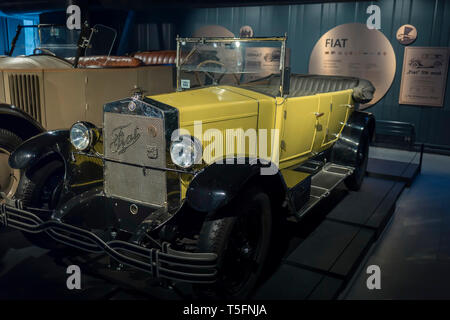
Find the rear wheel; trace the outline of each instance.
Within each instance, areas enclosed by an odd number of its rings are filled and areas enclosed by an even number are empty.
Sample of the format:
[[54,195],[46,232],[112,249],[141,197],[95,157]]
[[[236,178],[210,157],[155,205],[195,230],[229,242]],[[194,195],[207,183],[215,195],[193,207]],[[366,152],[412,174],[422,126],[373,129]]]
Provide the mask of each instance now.
[[[52,210],[56,205],[59,197],[59,193],[64,174],[64,167],[61,161],[54,160],[45,164],[22,178],[17,189],[16,198],[22,200],[24,206],[35,208]],[[24,232],[24,236],[33,244],[40,247],[48,249],[55,249],[60,246],[46,233],[41,233],[35,234]],[[41,214],[39,218],[46,220],[50,218],[49,214]]]
[[234,214],[228,216],[204,222],[200,233],[198,245],[198,252],[212,252],[218,254],[218,281],[213,285],[197,285],[194,289],[199,297],[213,299],[245,299],[252,293],[261,274],[269,249],[272,223],[270,198],[264,192],[253,189],[238,200],[231,206],[226,208]]
[[345,180],[345,184],[348,189],[355,191],[359,190],[361,188],[366,172],[368,160],[369,146],[369,133],[367,127],[362,133],[358,147],[356,158],[356,164],[355,169],[352,175],[351,175]]
[[20,170],[14,169],[9,166],[8,161],[9,157],[14,150],[22,143],[22,139],[18,136],[12,132],[4,129],[0,129],[0,192],[4,193],[8,198],[12,198],[15,194],[21,177],[21,173]]

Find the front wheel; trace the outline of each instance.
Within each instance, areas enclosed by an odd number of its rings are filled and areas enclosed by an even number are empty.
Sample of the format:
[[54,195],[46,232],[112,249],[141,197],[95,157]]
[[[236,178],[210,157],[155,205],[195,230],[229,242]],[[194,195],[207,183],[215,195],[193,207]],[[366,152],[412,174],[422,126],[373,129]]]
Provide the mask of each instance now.
[[202,226],[197,247],[199,252],[212,252],[218,254],[218,281],[213,285],[196,285],[194,289],[199,297],[210,299],[245,299],[252,293],[262,272],[269,249],[272,221],[270,200],[267,194],[257,189],[252,189],[229,206],[223,211],[227,211],[224,217],[205,221]]
[[14,169],[9,166],[8,161],[9,157],[14,150],[22,143],[22,139],[11,131],[3,129],[0,129],[0,192],[4,193],[7,198],[11,198],[15,195],[21,176],[20,170]]

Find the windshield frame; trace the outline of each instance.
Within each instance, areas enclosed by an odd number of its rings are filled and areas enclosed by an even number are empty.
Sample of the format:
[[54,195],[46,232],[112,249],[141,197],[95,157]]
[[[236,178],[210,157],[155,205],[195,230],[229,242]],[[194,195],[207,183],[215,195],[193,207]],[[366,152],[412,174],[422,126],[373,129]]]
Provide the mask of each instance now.
[[287,62],[286,53],[286,49],[287,35],[279,37],[248,37],[244,38],[230,37],[184,37],[184,38],[177,36],[176,41],[177,41],[176,64],[177,71],[176,88],[177,91],[182,91],[181,84],[181,43],[197,43],[201,44],[219,42],[225,42],[223,43],[232,42],[281,42],[280,71],[280,86],[279,95],[283,97],[289,92],[289,82],[284,80],[287,79],[286,75],[289,76],[289,66],[286,66],[286,60]]
[[[16,31],[16,33],[11,43],[10,50],[7,55],[11,57],[16,47],[16,44],[19,37],[23,29],[28,28],[36,28],[40,34],[42,28],[64,27],[66,27],[67,26],[60,24],[37,24],[33,25],[18,25]],[[56,55],[55,56],[66,61],[65,59]],[[78,39],[78,42],[81,35],[81,32],[80,35]]]
[[[114,45],[117,38],[117,32],[114,28],[101,24],[97,24],[90,28],[86,21],[81,27],[80,33],[77,42],[77,51],[73,62],[59,56],[46,53],[42,51],[39,55],[49,55],[55,57],[68,63],[74,68],[78,68],[78,62],[80,57],[85,56],[86,49],[90,46],[93,35],[97,30],[96,27],[104,27],[111,30],[115,33],[113,41],[109,49],[108,56],[110,56]],[[37,28],[39,33],[42,28],[62,27],[66,27],[66,25],[60,24],[38,24],[36,25],[18,25],[17,28],[16,33],[11,43],[10,50],[7,56],[11,57],[15,49],[17,41],[21,33],[23,28]]]

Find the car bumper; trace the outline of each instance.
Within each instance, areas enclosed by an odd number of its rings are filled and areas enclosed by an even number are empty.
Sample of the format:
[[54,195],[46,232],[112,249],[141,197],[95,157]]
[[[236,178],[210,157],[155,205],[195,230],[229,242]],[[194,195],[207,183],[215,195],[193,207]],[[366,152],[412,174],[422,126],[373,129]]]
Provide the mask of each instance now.
[[177,251],[170,248],[170,244],[166,242],[162,244],[161,248],[148,248],[129,242],[119,240],[105,241],[93,232],[56,220],[43,221],[40,217],[26,209],[24,209],[20,201],[9,201],[9,203],[0,203],[0,225],[11,227],[25,232],[34,233],[45,232],[56,241],[88,252],[105,253],[121,263],[151,274],[155,278],[163,278],[175,281],[195,283],[215,283],[217,274],[217,255],[213,253],[196,253]]

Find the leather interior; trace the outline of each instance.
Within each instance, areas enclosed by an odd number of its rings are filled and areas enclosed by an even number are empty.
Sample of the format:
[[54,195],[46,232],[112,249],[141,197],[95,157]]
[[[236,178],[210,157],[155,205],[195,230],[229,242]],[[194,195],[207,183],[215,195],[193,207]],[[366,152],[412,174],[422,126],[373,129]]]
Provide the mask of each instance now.
[[[290,79],[290,88],[288,97],[297,97],[313,95],[317,94],[344,90],[349,89],[353,89],[353,100],[358,103],[367,103],[372,99],[375,89],[371,82],[366,80],[353,77],[338,76],[291,74]],[[242,86],[250,88],[254,87],[254,89],[262,92],[271,96],[278,96],[278,85],[280,80],[278,75],[272,75],[265,80],[253,82]],[[257,87],[253,86],[258,83]]]
[[353,99],[359,103],[367,103],[372,99],[375,89],[369,81],[362,79],[352,77],[336,76],[312,75],[306,75],[292,74],[290,80],[290,89],[289,96],[296,97],[344,90],[353,89]]
[[297,75],[295,74],[291,76],[290,91],[289,96],[302,96],[313,95],[313,94],[330,92],[344,90],[356,87],[358,83],[358,79],[354,78],[335,77],[329,76],[303,75]]
[[[87,57],[80,57],[78,62],[78,66],[82,68],[116,68],[133,67],[137,67],[143,65],[142,61],[138,59],[133,57],[121,56],[89,56]],[[73,63],[75,58],[71,57],[66,59]]]
[[141,52],[139,52],[134,54],[134,57],[141,60],[142,61],[144,65],[154,65],[175,64],[176,62],[176,51],[168,50],[164,51]]
[[[167,50],[165,51],[139,52],[134,54],[133,57],[125,56],[96,56],[80,57],[78,64],[79,67],[84,68],[113,68],[136,67],[144,65],[157,65],[176,64],[176,51],[171,51]],[[65,59],[73,63],[74,61],[74,57],[70,57]]]
[[290,97],[299,97],[312,95],[314,94],[353,89],[353,101],[360,103],[366,103],[372,100],[375,88],[370,81],[365,80],[352,77],[334,76],[312,75],[293,74],[290,79],[291,83],[289,94]]

